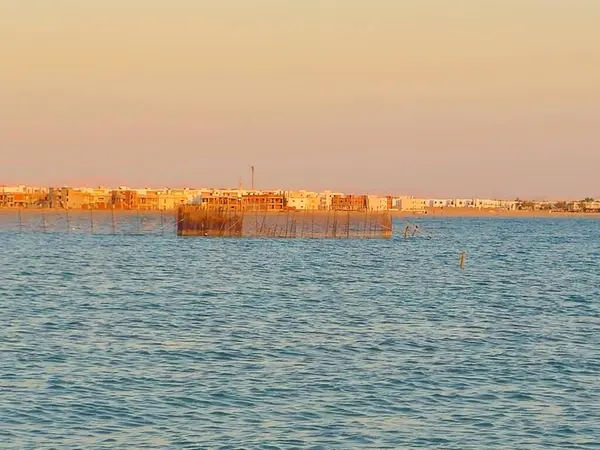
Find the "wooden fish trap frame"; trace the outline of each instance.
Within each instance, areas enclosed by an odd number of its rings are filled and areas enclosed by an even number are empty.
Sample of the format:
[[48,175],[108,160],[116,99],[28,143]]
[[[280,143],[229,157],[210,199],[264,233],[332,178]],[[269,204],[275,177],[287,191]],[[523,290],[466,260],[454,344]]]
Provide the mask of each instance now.
[[239,208],[207,208],[202,205],[185,205],[178,208],[177,216],[177,232],[178,236],[229,237],[295,238],[302,239],[388,239],[392,237],[393,229],[392,217],[389,211],[320,211],[316,210],[286,211],[250,211]]

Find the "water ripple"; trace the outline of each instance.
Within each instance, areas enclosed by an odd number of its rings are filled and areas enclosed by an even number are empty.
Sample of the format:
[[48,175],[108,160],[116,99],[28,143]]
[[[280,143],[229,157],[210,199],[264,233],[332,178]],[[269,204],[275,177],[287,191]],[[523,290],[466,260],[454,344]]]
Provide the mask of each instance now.
[[[102,235],[0,232],[0,248],[4,263],[0,280],[0,448],[255,448],[260,449],[329,448],[600,448],[600,224],[591,220],[422,219],[418,222],[433,238],[384,241],[343,241],[179,239],[169,235]],[[458,269],[458,253],[468,251],[467,269]]]

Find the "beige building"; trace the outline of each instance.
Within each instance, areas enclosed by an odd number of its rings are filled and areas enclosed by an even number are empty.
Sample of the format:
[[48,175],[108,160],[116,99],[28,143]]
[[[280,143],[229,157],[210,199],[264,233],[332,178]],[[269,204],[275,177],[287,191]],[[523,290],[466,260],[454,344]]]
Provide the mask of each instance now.
[[302,190],[300,191],[288,191],[285,193],[286,203],[286,207],[290,209],[301,210],[318,210],[320,205],[321,200],[318,193]]
[[388,197],[383,197],[372,195],[367,195],[367,209],[371,211],[384,211],[388,209]]
[[90,195],[89,201],[90,203],[90,207],[94,209],[107,209],[111,208],[112,204],[112,197],[111,190],[107,188],[100,187],[87,190]]
[[165,209],[167,210],[174,209],[184,204],[191,203],[194,199],[201,195],[200,191],[187,189],[167,189],[165,190],[157,191],[157,209]]
[[428,205],[428,200],[421,198],[417,198],[410,196],[403,196],[398,198],[398,202],[397,204],[399,209],[403,211],[424,211]]
[[17,186],[0,186],[0,207],[9,208],[35,208],[42,207],[47,205],[48,189],[21,185]]
[[344,193],[334,192],[327,190],[317,194],[319,199],[319,203],[318,210],[332,210],[333,198],[336,197],[344,196]]
[[88,209],[93,196],[88,192],[82,191],[83,190],[70,187],[63,187],[55,188],[53,187],[49,189],[48,200],[49,205],[51,208],[74,209]]

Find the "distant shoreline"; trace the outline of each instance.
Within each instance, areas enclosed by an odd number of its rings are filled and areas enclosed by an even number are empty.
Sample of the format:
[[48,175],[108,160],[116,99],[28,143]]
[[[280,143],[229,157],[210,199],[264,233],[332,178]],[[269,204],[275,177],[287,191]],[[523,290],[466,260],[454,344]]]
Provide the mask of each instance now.
[[[541,211],[513,211],[490,209],[466,208],[429,208],[422,211],[404,211],[390,210],[391,215],[395,218],[566,218],[600,218],[600,213],[584,213]],[[29,208],[0,208],[0,214],[16,214],[20,211],[23,214],[45,213],[53,215],[72,214],[96,214],[100,215],[113,213],[112,209],[73,209]],[[114,215],[148,215],[152,214],[175,215],[177,210],[120,210],[114,209]],[[289,213],[322,215],[334,213],[333,211],[315,210],[298,210],[296,211],[268,211],[267,214],[285,214]],[[246,211],[244,215],[264,215],[265,211]],[[337,211],[338,214],[344,214],[348,211]],[[350,214],[365,214],[354,211]]]
[[460,218],[555,218],[600,218],[600,213],[585,213],[563,212],[543,210],[538,211],[522,210],[509,210],[489,209],[467,208],[429,208],[421,212],[417,211],[413,212],[409,211],[393,211],[392,214],[396,217]]

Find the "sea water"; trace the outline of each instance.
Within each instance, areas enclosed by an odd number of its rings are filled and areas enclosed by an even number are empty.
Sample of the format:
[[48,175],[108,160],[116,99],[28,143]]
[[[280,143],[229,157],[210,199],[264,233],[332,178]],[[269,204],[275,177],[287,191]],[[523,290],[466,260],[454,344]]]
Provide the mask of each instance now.
[[[422,219],[416,220],[423,233],[403,239],[403,222],[397,221],[398,236],[391,240],[301,240],[178,238],[171,233],[156,235],[104,235],[0,230],[0,448],[131,448],[316,448],[327,449],[478,448],[600,448],[600,221],[592,219]],[[459,269],[459,253],[468,252],[464,270]]]

